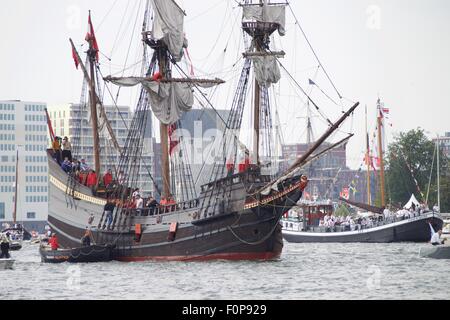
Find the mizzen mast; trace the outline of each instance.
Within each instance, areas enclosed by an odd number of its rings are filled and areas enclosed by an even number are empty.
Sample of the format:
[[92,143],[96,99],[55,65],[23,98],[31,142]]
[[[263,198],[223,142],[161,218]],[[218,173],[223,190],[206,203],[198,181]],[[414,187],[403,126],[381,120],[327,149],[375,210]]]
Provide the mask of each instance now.
[[[101,169],[100,160],[100,142],[98,128],[97,103],[98,103],[97,98],[95,82],[95,63],[98,62],[98,55],[99,51],[92,24],[90,10],[89,13],[89,31],[86,36],[86,40],[89,44],[89,49],[87,52],[89,60],[90,68],[90,79],[89,84],[90,96],[89,101],[91,113],[91,121],[93,133],[93,144],[94,166],[97,177],[100,177],[100,167]],[[98,178],[97,181],[98,184]]]

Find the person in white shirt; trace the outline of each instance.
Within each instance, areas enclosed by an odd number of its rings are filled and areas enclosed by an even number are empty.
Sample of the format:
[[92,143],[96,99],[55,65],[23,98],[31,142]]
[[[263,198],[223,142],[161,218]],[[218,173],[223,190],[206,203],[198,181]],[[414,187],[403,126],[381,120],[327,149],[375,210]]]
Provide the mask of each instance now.
[[386,220],[390,217],[390,213],[391,214],[389,209],[388,208],[384,208],[383,213],[384,219]]
[[140,195],[141,194],[137,194],[136,197],[136,208],[139,209],[143,209],[144,206],[144,202]]
[[433,245],[440,245],[445,243],[446,239],[440,239],[440,238],[442,234],[442,229],[439,229],[437,232],[432,235],[430,242]]
[[144,201],[141,197],[139,193],[136,196],[135,200],[136,208],[138,212],[139,215],[141,215],[143,211],[144,205]]
[[351,217],[349,222],[351,230],[352,231],[356,230],[355,229],[355,222]]
[[132,197],[135,198],[139,195],[140,197],[140,189],[138,188],[136,188],[132,194]]

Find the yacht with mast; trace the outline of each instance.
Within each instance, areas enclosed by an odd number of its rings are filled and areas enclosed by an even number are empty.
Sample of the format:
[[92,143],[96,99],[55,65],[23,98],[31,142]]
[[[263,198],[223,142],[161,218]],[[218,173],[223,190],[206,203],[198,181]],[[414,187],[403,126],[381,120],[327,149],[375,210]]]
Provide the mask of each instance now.
[[15,190],[14,198],[13,217],[12,226],[7,224],[3,230],[1,230],[0,234],[6,234],[10,241],[10,250],[15,251],[22,249],[23,244],[23,240],[31,240],[31,235],[23,226],[23,225],[18,223],[17,215],[18,211],[18,191],[19,169],[19,149],[17,149],[16,154],[16,164],[15,179],[14,192]]
[[[283,247],[280,217],[296,204],[309,181],[302,171],[302,167],[316,156],[315,152],[357,107],[357,102],[339,117],[312,146],[308,151],[283,172],[264,170],[271,165],[264,156],[272,150],[267,147],[269,137],[265,133],[271,126],[271,108],[268,88],[280,80],[279,59],[286,54],[281,51],[271,51],[270,40],[275,32],[284,35],[286,3],[268,3],[264,1],[245,1],[239,4],[242,10],[242,27],[247,46],[242,56],[243,64],[228,119],[222,119],[225,127],[220,142],[221,154],[215,158],[210,182],[202,186],[199,194],[178,193],[175,184],[183,190],[189,190],[189,175],[176,174],[189,171],[189,163],[180,164],[187,170],[174,171],[170,164],[175,156],[172,152],[172,133],[181,126],[180,117],[193,107],[194,91],[204,100],[206,105],[216,110],[201,89],[222,84],[221,79],[204,79],[188,76],[179,65],[187,45],[183,24],[185,13],[174,0],[152,0],[147,3],[141,35],[144,51],[141,75],[124,77],[99,77],[98,48],[90,16],[89,23],[87,62],[85,66],[71,39],[74,59],[83,71],[85,84],[89,91],[89,102],[84,105],[90,112],[93,131],[95,170],[100,177],[99,125],[104,124],[121,156],[115,172],[121,173],[121,179],[112,189],[104,190],[99,182],[93,189],[81,184],[73,172],[66,174],[54,158],[51,149],[48,153],[49,173],[49,211],[48,222],[63,248],[78,247],[87,227],[91,228],[95,243],[114,246],[112,258],[123,261],[160,260],[205,260],[214,259],[247,260],[279,258]],[[162,190],[155,186],[163,199],[158,207],[149,209],[131,207],[144,140],[144,127],[152,113],[158,119],[161,142]],[[123,87],[138,86],[140,94],[125,145],[119,146],[111,130],[100,98],[98,82],[102,80]],[[240,140],[242,119],[245,112],[253,115],[254,146],[249,150]],[[116,203],[111,225],[107,227],[104,207],[108,200]],[[250,111],[245,105],[249,91],[253,94]],[[71,137],[74,144],[79,140]],[[75,147],[73,156],[77,158]]]

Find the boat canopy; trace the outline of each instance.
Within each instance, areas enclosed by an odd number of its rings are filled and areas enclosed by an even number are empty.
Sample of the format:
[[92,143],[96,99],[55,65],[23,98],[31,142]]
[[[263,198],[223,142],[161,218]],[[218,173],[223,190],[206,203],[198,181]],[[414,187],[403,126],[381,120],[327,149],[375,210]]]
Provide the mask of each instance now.
[[420,204],[416,198],[415,198],[414,194],[412,194],[410,199],[404,206],[404,208],[409,210],[412,206],[413,202],[416,207],[420,205]]

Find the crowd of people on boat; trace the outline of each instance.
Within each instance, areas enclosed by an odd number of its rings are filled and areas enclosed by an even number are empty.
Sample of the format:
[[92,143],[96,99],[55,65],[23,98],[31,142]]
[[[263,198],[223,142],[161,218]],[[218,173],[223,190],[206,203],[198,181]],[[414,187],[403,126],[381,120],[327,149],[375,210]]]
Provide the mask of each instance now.
[[107,202],[104,206],[104,210],[105,222],[102,227],[102,229],[110,229],[113,221],[113,216],[115,208],[118,207],[125,209],[126,212],[135,212],[136,215],[143,216],[152,216],[156,214],[169,212],[174,211],[177,203],[176,203],[175,199],[171,196],[167,198],[162,197],[159,203],[151,194],[149,197],[145,198],[142,196],[139,188],[135,188],[132,193],[131,198],[124,201],[120,200],[121,199],[108,198]]
[[419,216],[429,211],[428,207],[423,204],[416,206],[414,204],[408,209],[404,208],[395,212],[385,207],[382,214],[374,214],[367,216],[359,216],[353,217],[352,215],[342,216],[337,216],[329,213],[319,220],[318,226],[324,228],[329,231],[335,230],[338,225],[342,230],[351,231],[374,227],[382,223],[384,224],[402,220],[409,219]]

